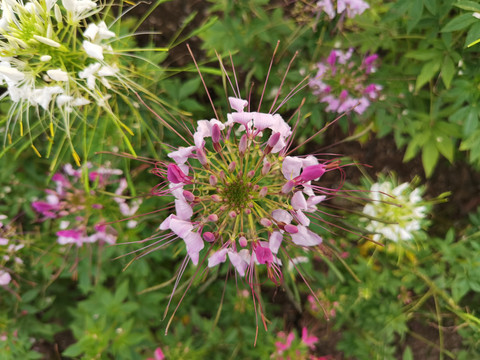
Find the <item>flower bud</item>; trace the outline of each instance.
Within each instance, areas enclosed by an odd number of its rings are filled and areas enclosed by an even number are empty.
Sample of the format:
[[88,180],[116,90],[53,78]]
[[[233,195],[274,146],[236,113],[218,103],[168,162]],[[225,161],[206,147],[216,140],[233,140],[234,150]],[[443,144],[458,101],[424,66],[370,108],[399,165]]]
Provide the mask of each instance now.
[[222,151],[221,150],[221,147],[219,143],[220,142],[221,132],[219,127],[218,124],[214,124],[212,128],[212,141],[214,149],[218,152]]
[[208,242],[213,242],[215,239],[215,235],[211,232],[204,232],[203,235],[204,240]]
[[259,221],[262,226],[266,227],[270,227],[272,224],[272,223],[269,219],[265,218],[261,218],[260,221]]
[[203,149],[199,148],[197,148],[197,158],[201,164],[202,165],[207,165],[208,161],[205,153]]
[[228,215],[229,215],[230,218],[234,218],[238,215],[237,214],[233,209],[232,211],[230,211]]
[[267,175],[271,168],[271,163],[267,161],[264,162],[264,163],[261,171],[262,175]]
[[310,166],[304,168],[302,174],[300,175],[300,179],[305,182],[318,179],[319,178],[324,174],[326,170],[326,166],[322,164],[319,164]]
[[234,171],[236,166],[236,163],[237,162],[233,161],[229,164],[228,168],[229,172],[233,172]]
[[187,201],[192,202],[195,200],[195,195],[191,192],[187,190],[184,190],[183,193],[183,195]]
[[260,190],[259,195],[261,197],[265,197],[267,195],[268,191],[268,187],[265,186]]
[[245,154],[247,147],[247,135],[245,134],[243,134],[240,140],[239,147],[239,153],[242,158]]
[[208,217],[208,221],[213,222],[219,221],[218,220],[218,215],[214,214],[210,214]]
[[222,200],[222,198],[218,195],[215,194],[211,196],[211,200],[215,202],[221,202]]
[[217,179],[214,175],[210,175],[209,180],[210,185],[215,186],[217,185]]
[[247,244],[247,239],[243,236],[242,235],[239,239],[239,245],[242,247],[246,247],[248,243]]
[[270,153],[273,148],[277,144],[279,140],[281,135],[280,132],[277,132],[270,136],[270,137],[264,150],[264,154],[266,155]]

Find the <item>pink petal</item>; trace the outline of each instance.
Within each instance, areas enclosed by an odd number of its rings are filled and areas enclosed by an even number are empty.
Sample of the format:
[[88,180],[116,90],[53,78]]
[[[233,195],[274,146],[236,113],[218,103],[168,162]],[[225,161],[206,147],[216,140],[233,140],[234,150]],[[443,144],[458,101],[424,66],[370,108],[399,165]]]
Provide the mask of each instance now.
[[228,256],[232,265],[233,265],[240,276],[244,277],[246,269],[247,269],[248,263],[245,258],[248,253],[248,250],[244,249],[239,253],[231,251],[228,252]]
[[301,210],[297,210],[296,213],[296,217],[299,223],[305,226],[309,226],[310,224],[310,220]]
[[230,103],[230,107],[238,112],[243,112],[244,108],[248,105],[248,101],[238,98],[232,97],[228,97],[229,103]]
[[189,232],[183,239],[186,245],[188,255],[190,256],[194,265],[197,265],[199,260],[199,252],[203,249],[204,245],[204,243],[199,233],[195,232]]
[[273,261],[273,257],[272,252],[269,248],[266,248],[261,246],[257,246],[255,249],[255,254],[258,262],[261,264],[271,263]]
[[293,219],[292,215],[288,212],[285,210],[281,209],[277,209],[272,212],[272,217],[276,220],[283,223],[290,224]]
[[314,246],[318,245],[322,242],[322,238],[318,235],[309,230],[304,226],[302,225],[298,225],[297,228],[298,228],[298,232],[290,235],[294,244],[302,246]]
[[263,113],[254,112],[253,115],[254,127],[258,130],[262,131],[267,128],[269,128],[274,125],[274,120],[273,115],[269,114]]
[[269,247],[272,253],[277,254],[283,240],[283,236],[279,231],[275,231],[270,235],[269,240]]
[[175,216],[172,216],[170,220],[169,228],[179,237],[183,239],[190,234],[190,233],[193,228],[192,222],[181,219],[179,219]]
[[303,191],[298,191],[294,193],[291,200],[291,204],[294,210],[306,210],[307,208],[307,202],[302,192]]
[[302,342],[306,345],[311,349],[313,349],[315,348],[314,344],[318,342],[318,338],[315,336],[310,336],[308,335],[308,331],[306,327],[303,327],[302,330]]
[[187,201],[180,200],[176,199],[178,200],[175,200],[175,204],[176,214],[178,218],[182,220],[186,220],[190,219],[193,214],[193,210],[189,203],[185,202]]
[[253,117],[252,113],[246,112],[242,112],[238,113],[231,113],[233,122],[238,123],[248,128],[249,123],[253,118]]
[[193,151],[197,149],[194,145],[189,147],[179,147],[177,151],[170,152],[167,156],[175,161],[178,165],[183,164],[193,155]]
[[213,267],[219,264],[219,263],[223,263],[226,261],[226,257],[228,249],[226,248],[224,248],[220,250],[211,255],[208,259],[208,267]]
[[282,172],[284,176],[287,180],[290,180],[299,176],[302,166],[302,161],[300,158],[287,156],[283,161],[282,166]]
[[11,275],[9,273],[2,270],[0,270],[0,286],[5,286],[9,284],[11,280]]
[[188,178],[184,172],[178,165],[174,164],[169,164],[167,167],[167,178],[170,182],[175,184],[188,182]]
[[157,348],[154,352],[154,354],[155,360],[164,360],[165,358],[165,356],[162,351],[161,348]]

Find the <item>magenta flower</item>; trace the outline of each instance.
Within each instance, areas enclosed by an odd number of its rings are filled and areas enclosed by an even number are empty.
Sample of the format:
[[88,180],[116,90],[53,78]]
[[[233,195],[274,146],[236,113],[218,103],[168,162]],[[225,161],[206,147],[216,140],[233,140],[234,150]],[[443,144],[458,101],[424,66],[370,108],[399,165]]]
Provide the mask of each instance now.
[[314,343],[315,345],[318,341],[318,339],[316,336],[310,335],[308,333],[308,329],[305,327],[303,327],[302,330],[302,342],[306,345],[311,349],[313,350],[315,347]]
[[276,349],[278,354],[282,354],[282,353],[290,348],[294,339],[295,339],[295,334],[292,332],[289,333],[288,336],[285,336],[285,333],[281,332],[277,335],[281,338],[285,338],[285,342],[284,343],[280,341],[275,342]]
[[375,66],[379,56],[375,54],[366,57],[359,65],[353,57],[353,49],[350,49],[347,53],[340,50],[333,50],[325,61],[316,64],[317,70],[317,74],[309,83],[314,95],[318,96],[319,101],[327,104],[326,111],[331,112],[342,113],[354,110],[358,114],[364,113],[371,103],[378,99],[383,86],[376,84],[368,83],[368,76],[375,71]]
[[154,358],[147,358],[147,360],[164,360],[165,358],[165,356],[161,348],[157,348],[154,352]]

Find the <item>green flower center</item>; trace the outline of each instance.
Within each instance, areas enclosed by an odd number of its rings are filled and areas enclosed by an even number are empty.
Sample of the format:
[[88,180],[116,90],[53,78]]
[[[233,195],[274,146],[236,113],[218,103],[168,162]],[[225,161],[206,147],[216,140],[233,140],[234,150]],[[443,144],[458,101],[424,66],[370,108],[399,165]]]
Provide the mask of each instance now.
[[246,207],[250,199],[252,188],[251,184],[246,183],[240,179],[233,182],[226,186],[224,190],[222,195],[229,207],[234,210],[238,211]]

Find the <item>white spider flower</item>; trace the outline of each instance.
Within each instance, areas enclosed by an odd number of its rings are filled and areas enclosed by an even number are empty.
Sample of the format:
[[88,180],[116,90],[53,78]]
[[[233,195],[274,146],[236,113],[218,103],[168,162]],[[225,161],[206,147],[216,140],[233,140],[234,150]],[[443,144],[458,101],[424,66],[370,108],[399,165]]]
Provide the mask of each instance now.
[[372,201],[365,206],[362,212],[370,218],[365,230],[373,233],[373,241],[379,241],[385,238],[396,242],[413,240],[416,232],[420,231],[426,223],[426,218],[429,208],[426,201],[422,200],[422,194],[424,190],[420,188],[413,189],[410,183],[403,183],[397,186],[391,181],[387,180],[373,184],[370,189],[370,196]]
[[[7,123],[4,141],[13,137],[17,128],[23,137],[23,130],[35,128],[28,122],[46,119],[48,127],[37,128],[41,131],[48,130],[48,137],[53,138],[56,131],[71,132],[74,117],[82,117],[91,110],[86,106],[102,106],[108,114],[118,122],[118,116],[110,107],[111,100],[122,89],[141,91],[140,86],[130,79],[127,73],[122,73],[119,52],[115,52],[114,46],[117,35],[109,27],[105,21],[94,23],[88,21],[88,17],[105,9],[104,5],[98,5],[95,1],[85,0],[37,0],[25,3],[21,0],[0,0],[0,85],[5,85],[6,89],[0,100],[12,102]],[[108,20],[108,7],[101,17]],[[74,159],[79,162],[78,155],[73,151]],[[132,133],[126,124],[123,128]],[[29,110],[30,106],[36,108],[34,111]]]

